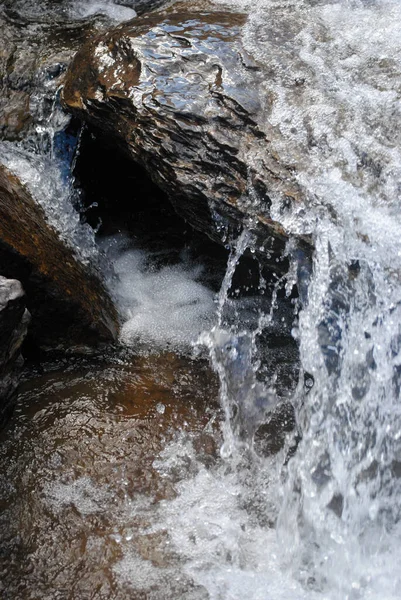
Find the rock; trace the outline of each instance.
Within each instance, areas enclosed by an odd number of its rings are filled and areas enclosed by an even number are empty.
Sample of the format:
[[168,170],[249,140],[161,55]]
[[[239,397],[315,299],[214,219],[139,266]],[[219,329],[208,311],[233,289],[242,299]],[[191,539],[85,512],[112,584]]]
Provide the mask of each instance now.
[[0,7],[0,113],[2,117],[0,125],[0,138],[11,141],[24,139],[36,127],[47,120],[53,108],[53,104],[71,58],[84,42],[111,25],[113,21],[104,14],[89,14],[85,19],[85,10],[81,16],[78,7],[75,15],[70,2],[65,0],[32,2],[25,0],[5,0]]
[[0,273],[7,277],[18,277],[27,293],[27,305],[32,315],[32,322],[30,332],[35,342],[42,347],[55,347],[70,348],[79,345],[96,345],[100,343],[113,341],[117,337],[118,317],[115,308],[96,270],[80,262],[72,250],[61,239],[59,235],[47,221],[43,209],[32,198],[20,181],[4,167],[0,166]]
[[26,299],[24,291],[20,282],[14,279],[10,279],[0,276],[0,422],[2,421],[7,406],[7,402],[15,390],[18,384],[18,378],[20,370],[23,364],[23,360],[20,353],[20,349],[26,335],[28,325],[30,318],[29,312],[26,308]]
[[66,67],[74,53],[87,36],[96,31],[88,23],[78,24],[67,23],[50,25],[49,23],[36,24],[28,22],[6,6],[0,10],[0,110],[2,116],[0,128],[0,138],[8,140],[21,140],[36,125],[46,118],[51,109],[57,90],[62,80]]
[[[269,212],[272,197],[280,197],[283,206],[301,200],[301,194],[290,167],[281,162],[270,146],[263,110],[264,99],[259,97],[260,84],[265,75],[241,46],[240,31],[246,19],[245,15],[226,12],[176,12],[172,10],[146,15],[93,39],[80,49],[70,66],[62,93],[62,103],[77,116],[108,135],[137,163],[144,167],[159,187],[166,191],[177,212],[195,228],[205,232],[213,239],[224,242],[230,233],[237,232],[244,219],[252,218],[252,226],[256,233],[258,250],[267,262],[279,269],[288,236],[280,223],[273,221]],[[301,245],[309,247],[308,240],[300,240]]]

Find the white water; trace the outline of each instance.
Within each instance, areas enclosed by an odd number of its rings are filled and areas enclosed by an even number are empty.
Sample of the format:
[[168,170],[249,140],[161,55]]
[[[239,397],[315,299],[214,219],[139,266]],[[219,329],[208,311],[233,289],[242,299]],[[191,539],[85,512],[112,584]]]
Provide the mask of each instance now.
[[[401,415],[399,398],[401,314],[400,125],[401,4],[384,0],[377,2],[271,2],[264,0],[252,4],[252,11],[243,35],[248,50],[270,70],[265,84],[272,102],[266,108],[266,128],[279,155],[295,167],[307,201],[283,214],[280,198],[273,198],[273,213],[292,234],[310,233],[316,249],[307,301],[303,307],[294,334],[300,342],[302,369],[314,377],[314,386],[306,395],[302,384],[293,398],[302,439],[293,458],[284,467],[286,448],[276,458],[239,457],[237,452],[224,452],[224,461],[212,470],[199,465],[196,473],[177,484],[178,498],[160,503],[157,530],[168,530],[173,548],[184,561],[186,573],[207,590],[211,599],[287,600],[310,599],[390,599],[401,598],[399,568],[401,557],[400,509]],[[148,257],[137,250],[119,256],[115,265],[121,276],[118,292],[127,321],[123,329],[123,341],[134,345],[139,337],[161,345],[189,343],[208,322],[213,305],[211,295],[197,283],[197,270],[188,266],[151,271],[144,268]],[[192,448],[181,441],[167,446],[156,466],[162,471],[178,464],[181,454],[195,461]],[[139,571],[150,581],[159,574],[128,554],[120,563],[120,577],[136,580]],[[230,282],[220,296],[218,307],[221,315]],[[224,434],[232,446],[233,431],[227,420]],[[223,401],[232,402],[222,387]]]
[[[90,226],[81,222],[79,214],[73,206],[74,193],[71,180],[67,182],[63,176],[63,166],[51,153],[43,153],[37,150],[28,149],[23,145],[10,142],[0,142],[0,162],[16,175],[27,188],[36,202],[42,206],[47,220],[67,245],[71,247],[80,259],[86,264],[91,263],[97,264],[99,253],[95,244],[94,233]],[[55,131],[51,128],[52,136]]]
[[198,281],[203,271],[202,265],[191,262],[183,253],[179,262],[175,264],[161,267],[156,265],[158,254],[132,248],[126,238],[115,236],[103,242],[102,247],[113,265],[116,278],[110,284],[124,322],[120,334],[120,341],[127,346],[136,346],[146,344],[160,348],[172,347],[190,350],[202,331],[211,326],[215,312],[214,293]]
[[[297,178],[307,198],[302,206],[292,206],[283,217],[281,198],[274,198],[272,213],[292,234],[311,234],[315,249],[308,299],[301,311],[294,333],[299,340],[303,371],[314,377],[314,385],[307,395],[301,383],[293,399],[302,438],[294,457],[283,467],[284,452],[275,461],[254,458],[251,477],[245,476],[250,464],[242,465],[237,456],[224,455],[228,464],[213,473],[202,471],[190,482],[182,482],[178,499],[164,508],[176,549],[186,558],[188,572],[207,589],[211,598],[294,599],[302,598],[353,599],[401,598],[401,533],[400,516],[401,406],[400,401],[401,265],[400,211],[401,169],[400,143],[401,37],[401,5],[397,2],[271,2],[264,0],[253,5],[244,33],[245,46],[267,68],[266,91],[270,91],[266,114],[266,128],[279,155],[297,168]],[[224,401],[231,403],[224,386],[224,365],[217,361]],[[258,525],[258,520],[275,522],[275,530]],[[232,443],[232,428],[225,427],[226,442]]]
[[40,3],[35,0],[13,0],[8,2],[8,7],[13,12],[19,13],[26,19],[34,22],[39,21],[51,22],[54,20],[66,19],[71,20],[79,20],[99,16],[105,18],[109,21],[114,22],[121,22],[136,18],[136,11],[131,7],[112,0],[57,0],[57,2],[50,0],[42,0]]
[[113,0],[95,0],[84,2],[77,0],[70,1],[69,15],[74,18],[84,18],[96,15],[104,15],[114,21],[120,22],[129,20],[136,17],[136,13],[134,9],[126,6],[122,6],[113,2]]

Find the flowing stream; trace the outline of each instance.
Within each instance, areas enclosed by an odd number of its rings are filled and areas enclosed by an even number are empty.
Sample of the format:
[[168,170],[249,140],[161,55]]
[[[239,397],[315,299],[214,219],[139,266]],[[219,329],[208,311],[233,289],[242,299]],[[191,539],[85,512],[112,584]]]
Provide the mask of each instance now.
[[[122,236],[104,240],[100,265],[111,262],[118,279],[108,279],[125,320],[121,336],[123,350],[98,359],[51,365],[22,386],[14,417],[1,439],[1,592],[3,598],[152,598],[286,600],[394,599],[401,597],[401,404],[401,225],[400,218],[401,160],[400,152],[401,4],[392,0],[289,1],[257,0],[243,32],[244,43],[255,59],[268,66],[266,124],[272,144],[282,158],[295,166],[307,201],[301,206],[283,207],[281,197],[273,198],[272,214],[293,235],[310,234],[315,248],[309,267],[292,242],[288,245],[289,271],[268,293],[261,277],[258,293],[244,297],[233,294],[233,277],[243,254],[255,251],[251,223],[245,225],[237,240],[229,240],[230,256],[219,294],[215,294],[203,277],[208,268],[183,251],[173,265],[163,264],[155,254],[133,246]],[[69,199],[59,193],[62,170],[52,154],[1,145],[0,160],[23,173],[33,193],[41,186],[52,208],[48,218],[77,247],[84,261],[99,252],[90,229],[70,219]],[[299,343],[299,358],[286,363],[265,341],[274,338]],[[41,174],[47,160],[53,160],[45,182]],[[246,0],[232,0],[235,8],[248,8]],[[294,300],[293,289],[297,284],[301,296]],[[58,197],[57,215],[50,199]],[[101,3],[112,14],[112,2]]]

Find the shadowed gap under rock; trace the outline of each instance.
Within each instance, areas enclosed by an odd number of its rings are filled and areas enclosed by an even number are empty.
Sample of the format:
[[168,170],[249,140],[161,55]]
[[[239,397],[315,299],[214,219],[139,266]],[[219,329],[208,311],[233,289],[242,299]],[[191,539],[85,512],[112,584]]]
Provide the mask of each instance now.
[[[123,152],[121,145],[115,142],[112,137],[92,127],[84,126],[75,163],[74,172],[75,184],[79,191],[79,204],[76,208],[80,211],[82,219],[90,224],[96,230],[99,242],[105,237],[122,234],[129,237],[135,247],[160,254],[162,264],[174,264],[179,258],[181,252],[186,251],[191,258],[199,260],[206,265],[204,282],[217,292],[220,288],[226,268],[229,249],[213,241],[205,234],[194,229],[175,211],[166,193],[159,188],[144,169]],[[277,280],[276,274],[270,269],[259,265],[257,260],[252,254],[247,254],[240,259],[229,294],[233,296],[251,295],[260,293],[260,278],[261,274],[267,283],[266,294],[268,295]],[[72,120],[70,128],[76,131],[78,121]],[[67,129],[66,136],[70,135]]]

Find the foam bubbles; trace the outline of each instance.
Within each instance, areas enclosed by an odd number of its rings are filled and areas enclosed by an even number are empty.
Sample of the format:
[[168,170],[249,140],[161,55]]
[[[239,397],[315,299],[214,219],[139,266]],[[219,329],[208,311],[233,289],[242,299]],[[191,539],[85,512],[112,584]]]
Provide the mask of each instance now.
[[170,266],[156,266],[153,255],[137,249],[121,249],[125,242],[113,240],[114,267],[117,278],[113,291],[122,315],[125,321],[122,327],[120,337],[122,343],[130,346],[138,342],[154,344],[161,347],[172,346],[190,346],[203,330],[210,327],[215,311],[214,294],[199,281],[202,271],[202,266],[192,264],[184,258],[180,263]]
[[[309,590],[307,591],[284,570],[280,560],[280,549],[274,529],[265,526],[264,517],[270,514],[269,495],[269,482],[275,475],[271,463],[267,461],[251,473],[238,469],[229,469],[222,463],[212,470],[199,465],[196,474],[192,477],[182,479],[176,488],[178,493],[175,499],[161,502],[159,512],[160,528],[167,528],[173,549],[178,554],[188,576],[197,584],[207,589],[210,600],[225,598],[236,600],[247,598],[254,600],[313,600],[319,597]],[[190,443],[180,440],[169,444],[154,465],[164,474],[167,467],[176,468],[176,455],[180,452],[182,464],[186,454],[188,463],[194,460],[194,452]],[[243,479],[249,475],[249,482]]]
[[37,0],[10,0],[8,3],[13,12],[19,13],[23,18],[33,22],[50,22],[67,20],[79,20],[99,16],[113,22],[121,22],[136,18],[136,12],[133,8],[119,4],[118,1],[108,0],[56,0],[42,0],[38,3]]
[[104,511],[111,496],[110,492],[106,489],[100,489],[93,483],[89,477],[84,476],[70,482],[66,482],[56,481],[44,487],[45,498],[54,511],[61,512],[66,506],[73,505],[80,514],[85,516]]
[[113,0],[93,0],[89,2],[82,2],[79,0],[74,1],[76,2],[72,2],[69,11],[71,16],[75,18],[86,18],[95,15],[104,15],[111,20],[119,22],[127,21],[136,17],[136,11],[132,8],[127,7],[114,3]]

